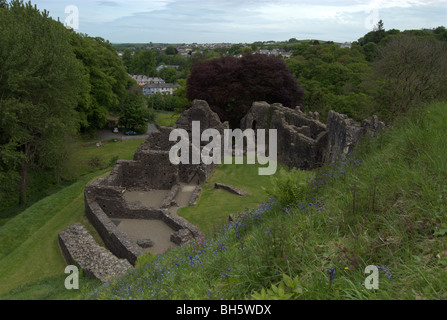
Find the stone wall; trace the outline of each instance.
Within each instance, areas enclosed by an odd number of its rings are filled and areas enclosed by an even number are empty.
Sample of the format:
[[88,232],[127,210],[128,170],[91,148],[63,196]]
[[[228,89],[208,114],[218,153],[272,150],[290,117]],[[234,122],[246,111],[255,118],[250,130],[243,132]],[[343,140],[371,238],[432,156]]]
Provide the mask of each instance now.
[[[127,259],[134,266],[138,256],[142,254],[143,252],[136,242],[123,232],[119,231],[111,219],[132,219],[161,220],[174,230],[173,237],[175,244],[183,244],[193,239],[203,235],[199,228],[192,224],[182,217],[172,216],[167,209],[162,209],[147,207],[138,202],[128,203],[125,200],[123,194],[126,190],[123,188],[103,185],[104,180],[99,181],[95,181],[87,185],[84,191],[85,205],[85,210],[87,218],[95,228],[108,248],[118,257]],[[176,188],[172,187],[171,191],[175,193]]]
[[84,194],[85,204],[85,215],[101,237],[108,249],[119,258],[126,259],[133,265],[136,263],[137,257],[143,253],[142,249],[126,234],[120,231],[104,212],[94,198],[93,198],[85,192]]
[[[87,185],[84,191],[86,216],[98,232],[108,248],[116,257],[127,260],[132,266],[143,252],[140,246],[126,234],[118,230],[110,218],[125,219],[160,219],[175,231],[171,235],[171,241],[177,244],[183,244],[203,235],[197,227],[180,217],[171,215],[167,209],[172,204],[179,189],[178,183],[190,183],[194,178],[198,183],[189,205],[193,205],[201,189],[199,184],[206,181],[214,170],[215,165],[172,164],[169,158],[169,151],[176,141],[169,141],[169,134],[175,128],[184,129],[191,135],[192,129],[192,121],[200,121],[200,132],[213,127],[223,135],[224,130],[228,128],[228,123],[222,123],[205,101],[194,100],[191,108],[185,111],[178,120],[174,128],[161,127],[159,131],[151,134],[135,153],[133,161],[117,161],[109,176],[95,181]],[[278,161],[288,166],[303,169],[310,169],[320,166],[337,154],[348,155],[364,135],[368,134],[373,136],[386,127],[375,116],[370,120],[366,120],[360,125],[343,115],[330,111],[327,124],[320,122],[318,113],[304,113],[299,109],[291,109],[278,104],[269,105],[265,102],[255,102],[250,110],[241,122],[241,129],[276,129],[278,138]],[[138,202],[126,203],[124,196],[125,190],[171,190],[163,200],[161,208],[147,207]],[[95,247],[90,240],[86,240],[85,232],[77,226],[60,235],[60,245],[67,260],[74,260],[74,251],[68,247],[76,236],[80,237],[78,247]],[[117,262],[117,266],[123,266],[122,262]],[[201,147],[209,143],[202,142]],[[86,266],[93,270],[94,266]]]
[[132,266],[126,259],[119,259],[108,250],[98,245],[86,228],[79,223],[76,223],[58,234],[58,241],[65,260],[68,265],[76,265],[89,275],[104,282],[108,280],[113,276],[120,276],[126,273]]
[[163,190],[170,189],[175,184],[179,182],[178,166],[174,165],[170,162],[168,151],[150,150],[146,150],[143,152],[135,153],[135,160],[122,163],[121,171],[123,176],[122,181],[122,186],[127,188],[136,189],[158,189]]
[[358,144],[362,137],[368,134],[373,136],[385,129],[385,125],[375,116],[370,120],[364,120],[361,125],[344,115],[330,111],[326,125],[319,121],[319,113],[313,112],[303,113],[299,108],[295,109],[286,108],[280,104],[269,104],[265,102],[254,102],[249,112],[241,121],[241,129],[276,129],[278,138],[277,145],[278,161],[288,166],[303,169],[310,169],[318,167],[336,155],[345,156],[353,151],[354,147]]
[[215,183],[214,187],[217,189],[222,189],[234,194],[242,197],[246,195],[246,192],[235,187],[231,185],[228,185],[220,183]]
[[[179,189],[179,181],[188,183],[193,179],[199,183],[206,181],[216,165],[191,165],[187,164],[173,165],[169,158],[169,151],[176,141],[169,141],[169,134],[174,128],[161,127],[159,131],[151,134],[148,138],[135,152],[133,161],[117,161],[109,176],[95,181],[87,185],[84,192],[86,216],[98,232],[106,245],[117,257],[126,259],[134,265],[138,256],[143,253],[141,248],[127,235],[119,230],[111,220],[112,218],[121,219],[154,219],[161,220],[174,230],[171,236],[172,241],[177,244],[183,244],[193,239],[203,235],[201,231],[185,219],[177,216],[171,216],[167,209],[172,203]],[[184,129],[191,134],[192,128],[192,121],[200,121],[201,131],[210,128],[218,129],[222,133],[229,124],[222,124],[217,116],[209,107],[205,101],[195,100],[191,108],[183,113],[174,127]],[[162,203],[162,208],[147,207],[138,202],[130,203],[125,202],[124,193],[128,190],[153,190],[151,189],[162,190],[171,189]],[[194,203],[201,189],[197,185],[190,203]]]
[[321,148],[326,142],[327,136],[326,125],[320,122],[318,114],[310,113],[306,115],[299,109],[293,109],[287,108],[279,104],[269,104],[265,102],[255,102],[250,110],[247,114],[241,121],[241,130],[250,129],[256,130],[259,129],[276,129],[278,139],[277,143],[278,161],[290,167],[294,167],[302,169],[310,169],[322,164],[323,158]]
[[373,116],[371,120],[364,120],[361,125],[357,123],[343,114],[338,113],[334,111],[330,111],[328,115],[327,126],[328,137],[324,152],[323,160],[328,161],[336,156],[341,156],[343,157],[351,153],[362,138],[367,135],[374,136],[386,129],[385,124],[379,121],[377,116]]

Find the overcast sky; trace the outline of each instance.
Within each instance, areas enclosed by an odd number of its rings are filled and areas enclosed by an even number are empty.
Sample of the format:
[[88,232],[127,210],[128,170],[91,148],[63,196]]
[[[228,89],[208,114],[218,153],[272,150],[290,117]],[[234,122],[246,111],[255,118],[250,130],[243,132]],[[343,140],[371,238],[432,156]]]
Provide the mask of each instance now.
[[418,0],[325,0],[321,1],[299,0],[139,0],[126,1],[120,0],[101,1],[91,0],[31,0],[40,10],[47,9],[52,17],[73,26],[75,30],[89,35],[102,37],[114,43],[214,43],[223,42],[240,43],[271,40],[280,41],[292,38],[305,39],[331,40],[337,42],[354,41],[373,29],[374,25],[382,18],[385,29],[411,29],[434,28],[440,26],[447,26],[447,0],[424,1]]

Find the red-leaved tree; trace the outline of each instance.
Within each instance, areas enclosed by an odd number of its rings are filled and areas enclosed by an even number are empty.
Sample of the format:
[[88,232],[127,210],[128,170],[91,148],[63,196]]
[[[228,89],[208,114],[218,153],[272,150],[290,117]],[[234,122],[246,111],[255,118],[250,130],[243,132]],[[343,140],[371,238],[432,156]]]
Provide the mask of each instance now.
[[197,63],[192,67],[190,76],[187,81],[187,97],[191,100],[197,99],[206,100],[213,111],[217,113],[222,121],[229,121],[231,127],[236,128],[240,126],[240,122],[255,101],[265,101],[269,103],[282,103],[285,107],[295,108],[301,101],[304,92],[282,59],[271,56],[256,54],[254,55],[246,55],[241,58],[237,58],[229,56]]

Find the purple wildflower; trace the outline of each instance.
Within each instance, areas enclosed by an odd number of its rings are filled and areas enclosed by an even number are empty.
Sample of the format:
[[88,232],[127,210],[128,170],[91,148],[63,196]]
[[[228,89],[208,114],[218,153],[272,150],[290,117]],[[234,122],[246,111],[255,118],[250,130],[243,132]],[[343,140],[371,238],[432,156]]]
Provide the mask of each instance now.
[[330,277],[330,281],[333,281],[335,278],[335,268],[333,268],[329,270]]

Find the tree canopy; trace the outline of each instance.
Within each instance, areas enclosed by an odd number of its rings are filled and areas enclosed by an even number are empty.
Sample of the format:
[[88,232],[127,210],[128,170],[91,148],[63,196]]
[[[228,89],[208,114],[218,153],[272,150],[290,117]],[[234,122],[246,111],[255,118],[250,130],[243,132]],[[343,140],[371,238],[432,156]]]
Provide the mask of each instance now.
[[191,74],[187,80],[187,96],[189,100],[198,99],[206,100],[212,109],[218,114],[222,121],[228,121],[232,127],[239,127],[241,119],[248,111],[254,101],[265,101],[271,103],[282,103],[285,107],[295,108],[300,102],[303,96],[303,90],[298,84],[295,78],[282,59],[265,55],[253,54],[255,55],[246,55],[239,59],[229,56],[208,61],[198,62],[191,68]]
[[46,11],[41,12],[29,3],[25,4],[21,1],[11,1],[7,8],[0,9],[0,167],[0,180],[3,188],[14,188],[14,183],[20,182],[20,198],[22,203],[25,199],[28,171],[33,166],[57,169],[64,161],[65,139],[76,132],[78,121],[76,107],[83,87],[82,66],[74,55],[69,40],[69,34],[62,24],[51,19]]
[[378,106],[387,119],[392,119],[400,114],[404,114],[411,109],[432,101],[445,101],[447,97],[447,62],[446,57],[447,43],[431,37],[419,37],[409,34],[402,34],[391,39],[386,43],[378,47],[378,58],[373,65],[373,74],[377,87],[375,94]]
[[317,46],[313,46],[307,43],[303,43],[296,46],[291,59],[287,59],[286,63],[300,84],[305,90],[303,101],[305,108],[314,111],[318,111],[324,119],[330,109],[347,114],[349,116],[361,121],[368,112],[367,108],[369,108],[371,100],[362,88],[364,78],[370,74],[371,70],[370,63],[365,59],[365,55],[361,47],[353,44],[352,48],[340,48],[338,45],[325,43]]
[[101,38],[93,38],[86,35],[71,32],[70,37],[70,41],[76,56],[83,66],[83,72],[82,79],[84,80],[82,96],[78,104],[77,111],[79,112],[81,124],[81,129],[85,131],[103,127],[107,122],[107,118],[110,112],[114,113],[118,112],[127,90],[134,82],[127,74],[122,60],[116,53],[115,48],[107,41]]

